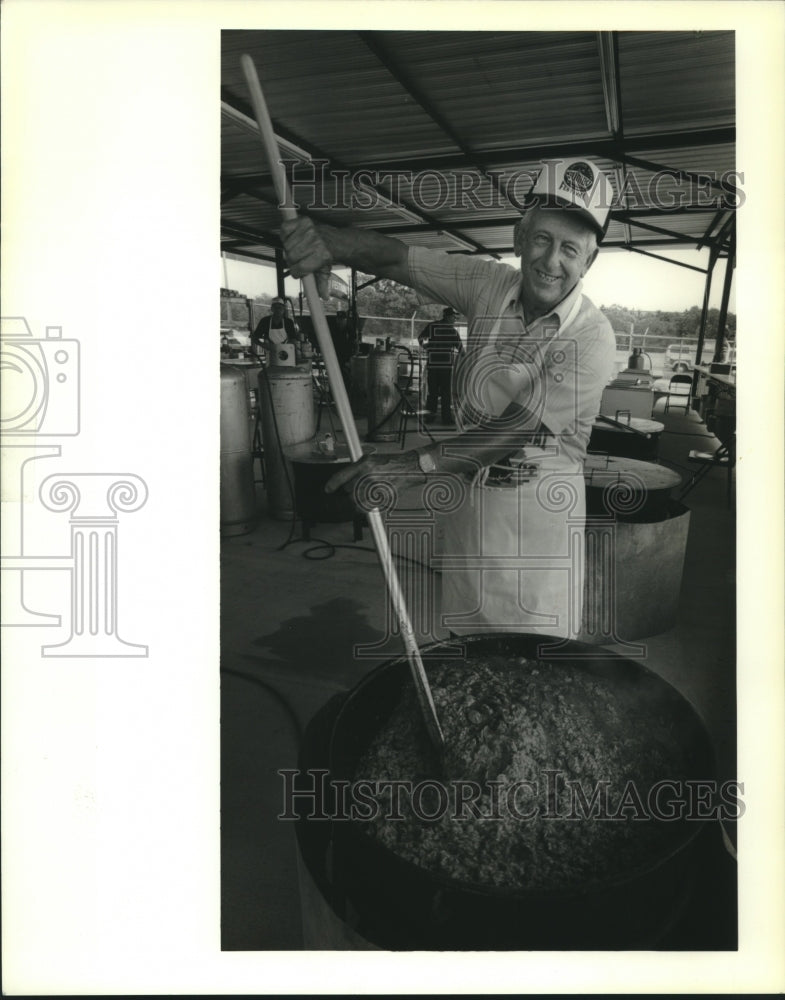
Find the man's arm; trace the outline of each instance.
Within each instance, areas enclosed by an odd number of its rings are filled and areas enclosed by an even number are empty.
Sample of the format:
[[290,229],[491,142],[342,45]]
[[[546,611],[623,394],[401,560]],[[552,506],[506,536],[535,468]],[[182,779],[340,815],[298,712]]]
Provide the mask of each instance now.
[[282,222],[281,232],[286,258],[291,274],[298,278],[324,269],[334,264],[340,264],[407,285],[411,283],[408,267],[408,249],[404,243],[371,231],[349,228],[340,229],[326,225],[315,225],[309,218]]
[[492,465],[503,459],[550,432],[535,416],[515,403],[511,403],[499,418],[488,417],[473,427],[443,442],[437,442],[425,448],[417,449],[419,453],[426,452],[435,464],[437,472],[450,473],[474,473],[480,468]]
[[473,474],[480,468],[494,464],[530,443],[533,437],[550,432],[539,420],[517,404],[511,403],[501,417],[487,419],[478,425],[443,442],[437,442],[427,447],[395,454],[383,454],[366,456],[357,463],[343,466],[327,483],[325,491],[330,493],[365,476],[369,476],[382,481],[400,475],[410,476],[421,471],[419,456],[426,452],[435,467],[435,473]]

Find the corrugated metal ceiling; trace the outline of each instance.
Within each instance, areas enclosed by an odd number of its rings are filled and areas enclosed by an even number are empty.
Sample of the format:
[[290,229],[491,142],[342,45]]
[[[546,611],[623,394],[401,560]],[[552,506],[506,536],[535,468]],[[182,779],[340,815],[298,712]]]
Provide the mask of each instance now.
[[[295,201],[314,217],[386,231],[405,241],[454,251],[501,255],[512,250],[512,228],[542,158],[583,153],[597,157],[611,179],[617,199],[605,246],[639,248],[696,245],[717,229],[717,209],[732,206],[732,189],[718,182],[735,166],[734,87],[734,36],[732,32],[377,32],[287,31],[225,31],[222,36],[222,245],[237,254],[273,260],[279,216],[238,59],[243,52],[253,57],[285,158],[298,161]],[[363,188],[352,187],[360,171],[367,171]],[[659,175],[659,167],[673,168],[675,175]],[[717,251],[725,253],[727,230]]]

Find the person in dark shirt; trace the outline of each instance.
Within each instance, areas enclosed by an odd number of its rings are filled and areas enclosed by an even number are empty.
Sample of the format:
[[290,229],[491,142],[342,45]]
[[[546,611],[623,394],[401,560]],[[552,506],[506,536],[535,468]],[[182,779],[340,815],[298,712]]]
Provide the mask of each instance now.
[[445,307],[441,320],[430,323],[420,333],[418,339],[427,356],[427,393],[426,408],[429,414],[428,420],[435,419],[439,400],[441,400],[441,419],[444,424],[450,425],[454,423],[451,410],[452,396],[452,380],[453,368],[457,355],[463,352],[463,346],[457,330],[453,323],[458,314],[450,307]]
[[338,360],[342,370],[346,371],[349,360],[355,350],[356,340],[349,314],[345,311],[339,311],[333,316],[328,316],[328,325]]

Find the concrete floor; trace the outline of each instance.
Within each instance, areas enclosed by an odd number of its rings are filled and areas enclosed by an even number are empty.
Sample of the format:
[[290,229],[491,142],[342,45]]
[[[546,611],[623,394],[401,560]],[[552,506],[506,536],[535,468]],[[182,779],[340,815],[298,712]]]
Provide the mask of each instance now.
[[[226,950],[279,950],[303,948],[293,825],[276,819],[282,805],[280,768],[295,767],[300,732],[314,713],[334,694],[351,687],[374,666],[402,652],[396,639],[385,640],[386,599],[383,580],[367,528],[362,541],[354,542],[351,523],[319,525],[312,533],[336,547],[331,551],[302,540],[300,523],[290,544],[290,524],[267,516],[265,492],[259,487],[259,521],[251,533],[222,540],[222,716],[222,947]],[[726,471],[715,467],[684,501],[692,512],[677,624],[666,633],[646,638],[646,664],[675,686],[698,709],[715,744],[721,778],[735,778],[735,518],[726,501]],[[679,468],[686,482],[697,469],[688,463],[689,449],[712,450],[718,443],[695,414],[672,408],[666,415],[660,400],[653,416],[666,424],[660,443],[660,460]],[[383,643],[373,657],[357,659],[355,647]],[[407,438],[407,448],[425,441],[415,434]],[[417,638],[430,641],[442,634],[437,630]],[[433,426],[437,438],[450,433]]]

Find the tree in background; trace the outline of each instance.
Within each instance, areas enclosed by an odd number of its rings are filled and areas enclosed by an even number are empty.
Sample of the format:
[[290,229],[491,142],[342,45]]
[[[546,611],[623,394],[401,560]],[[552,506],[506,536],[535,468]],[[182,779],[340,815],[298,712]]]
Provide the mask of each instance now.
[[[619,349],[626,349],[630,346],[629,339],[632,330],[632,346],[641,346],[645,334],[645,344],[653,349],[664,348],[668,344],[682,340],[696,342],[699,334],[702,310],[698,305],[680,312],[650,311],[630,309],[615,304],[610,306],[601,306],[601,310],[609,320],[616,334]],[[719,309],[713,308],[708,311],[705,333],[705,341],[715,341],[718,329]],[[726,337],[734,342],[736,334],[736,315],[728,312],[726,324]]]
[[[379,279],[358,292],[357,303],[359,315],[367,317],[389,317],[409,320],[417,310],[417,318],[415,322],[415,336],[423,326],[432,320],[440,318],[444,304],[422,305],[416,292],[412,289],[388,279]],[[366,319],[362,332],[365,339],[391,337],[396,341],[409,341],[410,327],[404,323],[387,323],[378,319]],[[358,275],[358,285],[372,279],[368,276]]]

